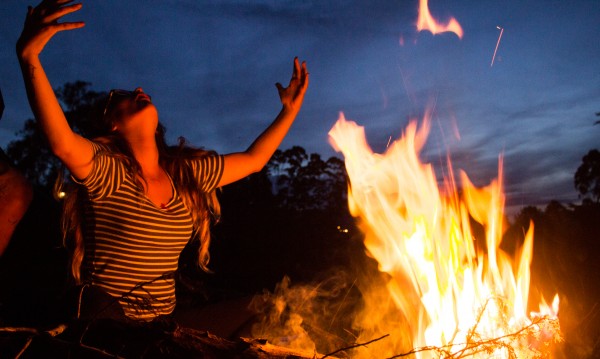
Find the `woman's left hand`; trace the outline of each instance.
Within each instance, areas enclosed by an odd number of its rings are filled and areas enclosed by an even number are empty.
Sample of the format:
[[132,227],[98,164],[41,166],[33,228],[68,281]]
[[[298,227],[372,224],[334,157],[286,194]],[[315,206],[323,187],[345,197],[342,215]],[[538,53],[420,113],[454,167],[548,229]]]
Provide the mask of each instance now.
[[229,154],[224,156],[224,169],[218,187],[234,182],[251,174],[260,171],[268,161],[282,141],[296,117],[301,107],[309,81],[308,74],[305,62],[299,63],[298,58],[294,58],[294,63],[293,74],[288,87],[284,87],[279,83],[276,84],[283,107],[279,114],[273,122],[252,144],[246,151]]
[[294,65],[293,74],[288,87],[284,88],[280,83],[276,84],[282,104],[286,108],[297,112],[301,108],[306,90],[309,82],[309,73],[308,73],[305,60],[300,64],[297,56],[294,60]]

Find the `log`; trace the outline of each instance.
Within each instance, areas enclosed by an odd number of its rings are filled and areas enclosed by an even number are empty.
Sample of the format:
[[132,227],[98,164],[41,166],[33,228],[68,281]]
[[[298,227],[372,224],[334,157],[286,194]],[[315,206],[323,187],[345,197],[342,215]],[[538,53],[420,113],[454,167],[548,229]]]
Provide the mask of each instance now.
[[140,326],[106,319],[100,319],[92,322],[76,321],[58,330],[41,331],[34,328],[0,328],[0,353],[8,357],[37,358],[154,358],[235,358],[244,359],[287,358],[292,359],[321,358],[325,355],[312,352],[303,352],[273,345],[262,339],[243,338],[225,339],[207,332],[178,326],[172,322]]

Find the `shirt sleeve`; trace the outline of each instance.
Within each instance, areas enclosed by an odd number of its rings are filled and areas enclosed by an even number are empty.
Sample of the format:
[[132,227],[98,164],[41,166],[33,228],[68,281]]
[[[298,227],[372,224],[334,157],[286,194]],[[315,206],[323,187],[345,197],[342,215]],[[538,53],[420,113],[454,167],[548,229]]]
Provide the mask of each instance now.
[[123,163],[114,156],[112,156],[110,151],[107,146],[102,145],[95,142],[90,141],[92,145],[94,154],[92,167],[91,171],[86,178],[80,180],[71,175],[71,177],[74,182],[85,187],[91,199],[96,200],[107,197],[117,190],[123,181],[125,172]]
[[210,155],[190,160],[190,164],[195,177],[198,183],[198,188],[205,193],[213,191],[218,185],[222,176],[224,167],[224,157],[221,155]]

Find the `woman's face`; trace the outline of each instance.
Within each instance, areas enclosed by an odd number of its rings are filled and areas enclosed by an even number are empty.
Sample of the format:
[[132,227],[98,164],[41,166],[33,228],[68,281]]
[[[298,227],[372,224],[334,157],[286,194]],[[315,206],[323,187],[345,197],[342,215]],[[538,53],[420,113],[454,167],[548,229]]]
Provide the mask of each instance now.
[[151,100],[151,97],[138,87],[134,91],[116,90],[111,91],[105,112],[112,120],[111,122],[113,131],[124,132],[128,133],[132,131],[137,132],[142,131],[147,128],[152,133],[154,133],[158,124],[158,118],[157,111]]

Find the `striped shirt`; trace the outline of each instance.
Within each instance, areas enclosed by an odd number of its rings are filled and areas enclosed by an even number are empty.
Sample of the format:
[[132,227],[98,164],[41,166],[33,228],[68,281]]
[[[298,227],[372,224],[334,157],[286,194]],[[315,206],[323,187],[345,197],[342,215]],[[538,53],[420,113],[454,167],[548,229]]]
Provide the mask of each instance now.
[[[191,237],[193,223],[189,209],[185,206],[170,177],[173,196],[165,206],[157,207],[135,184],[135,175],[128,170],[123,162],[110,154],[110,150],[104,145],[93,143],[95,156],[92,171],[83,181],[76,181],[85,187],[86,197],[84,201],[84,231],[85,255],[82,270],[83,278],[89,283],[100,287],[118,299],[128,317],[140,320],[151,320],[157,316],[171,313],[175,306],[175,282],[173,274],[177,267],[180,253]],[[213,155],[187,161],[196,177],[200,192],[210,192],[216,188],[223,171],[223,156]]]

